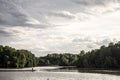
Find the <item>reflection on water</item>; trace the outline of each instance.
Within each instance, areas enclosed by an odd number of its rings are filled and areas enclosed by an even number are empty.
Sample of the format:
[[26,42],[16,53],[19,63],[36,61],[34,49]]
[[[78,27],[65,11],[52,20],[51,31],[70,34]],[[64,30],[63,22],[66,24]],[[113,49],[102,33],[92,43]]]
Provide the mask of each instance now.
[[0,80],[119,80],[120,78],[120,76],[110,75],[104,74],[106,75],[102,74],[97,74],[83,73],[69,72],[0,72]]
[[120,76],[116,75],[101,74],[91,73],[85,73],[71,72],[53,72],[49,71],[51,72],[44,71],[40,71],[38,72],[0,72],[0,80],[119,80],[120,78]]

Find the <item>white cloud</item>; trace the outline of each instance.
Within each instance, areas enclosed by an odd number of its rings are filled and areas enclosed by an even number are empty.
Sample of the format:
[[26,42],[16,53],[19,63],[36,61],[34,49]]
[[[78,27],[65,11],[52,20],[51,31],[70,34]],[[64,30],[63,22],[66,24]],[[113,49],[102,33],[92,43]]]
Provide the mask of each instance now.
[[10,1],[8,0],[0,0],[0,39],[0,44],[7,45],[9,45],[13,47],[21,49],[21,48],[30,50],[38,56],[41,55],[45,55],[49,53],[56,52],[66,52],[79,53],[79,51],[83,49],[87,51],[93,49],[98,48],[102,45],[106,45],[110,42],[116,42],[120,40],[120,36],[119,38],[120,32],[120,22],[119,24],[120,18],[120,9],[119,11],[120,4],[120,0],[51,0],[53,1],[47,0],[17,0]]
[[28,18],[28,21],[26,21],[27,24],[38,25],[41,23],[37,20],[32,18]]

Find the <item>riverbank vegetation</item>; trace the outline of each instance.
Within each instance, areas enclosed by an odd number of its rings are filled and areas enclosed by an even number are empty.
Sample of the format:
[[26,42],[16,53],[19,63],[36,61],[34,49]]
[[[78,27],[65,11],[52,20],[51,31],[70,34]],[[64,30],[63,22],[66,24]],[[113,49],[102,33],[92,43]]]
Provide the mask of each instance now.
[[36,59],[35,55],[30,52],[31,51],[23,50],[17,50],[14,48],[7,46],[2,46],[1,44],[0,49],[0,68],[21,68],[28,67],[32,67],[36,66]]
[[26,67],[43,66],[75,66],[79,68],[90,68],[107,69],[120,69],[120,42],[116,43],[111,43],[107,46],[101,46],[100,49],[96,49],[86,52],[83,50],[78,54],[63,53],[61,54],[56,53],[45,55],[47,56],[39,57],[40,58],[35,57],[35,55],[30,52],[31,51],[25,50],[18,50],[14,48],[12,48],[8,46],[2,46],[1,44],[0,49],[0,68],[22,68]]
[[112,43],[111,43],[107,46],[101,46],[100,49],[97,49],[86,52],[83,50],[79,53],[81,54],[72,54],[68,53],[64,54],[48,54],[47,56],[41,57],[39,59],[39,64],[37,65],[42,66],[49,66],[53,65],[66,66],[77,66],[79,68],[92,68],[107,69],[120,69],[120,42],[114,44]]

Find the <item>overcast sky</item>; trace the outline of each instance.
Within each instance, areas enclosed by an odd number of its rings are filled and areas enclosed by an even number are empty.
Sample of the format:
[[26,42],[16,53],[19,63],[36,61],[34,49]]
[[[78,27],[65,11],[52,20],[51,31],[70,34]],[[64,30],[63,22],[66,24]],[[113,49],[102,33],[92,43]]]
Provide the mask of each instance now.
[[8,45],[15,48],[20,49],[25,49],[29,50],[37,56],[40,56],[45,55],[49,53],[68,53],[66,52],[73,53],[79,53],[81,49],[82,50],[89,51],[89,50],[98,48],[102,45],[106,45],[110,42],[116,42],[120,40],[120,0],[0,0],[0,44],[3,45]]

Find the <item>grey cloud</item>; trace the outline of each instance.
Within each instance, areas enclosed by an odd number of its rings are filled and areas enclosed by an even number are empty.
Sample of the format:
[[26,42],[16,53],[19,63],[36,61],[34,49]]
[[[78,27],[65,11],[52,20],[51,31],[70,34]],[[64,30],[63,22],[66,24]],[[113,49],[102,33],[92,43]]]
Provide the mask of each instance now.
[[81,42],[92,42],[91,38],[89,37],[85,37],[83,38],[75,38],[71,41],[74,42],[78,43]]
[[[39,51],[36,47],[35,52],[33,49],[32,51],[39,54],[40,56],[39,52],[45,54],[51,52],[48,50],[52,50],[51,51],[55,48],[60,50],[61,51],[71,51],[69,52],[79,51],[79,49],[89,49],[98,48],[95,46],[100,46],[108,43],[112,40],[105,38],[101,40],[95,38],[96,41],[92,40],[90,37],[86,37],[83,35],[80,37],[76,38],[76,36],[74,36],[70,37],[69,35],[67,36],[66,35],[69,34],[73,34],[72,31],[70,33],[65,30],[69,30],[70,29],[62,28],[56,28],[56,26],[63,25],[64,25],[64,21],[65,21],[65,23],[75,19],[76,20],[72,22],[74,23],[78,19],[85,19],[90,17],[90,15],[96,16],[95,15],[100,13],[95,10],[92,11],[92,8],[97,8],[98,11],[100,6],[100,11],[102,11],[101,9],[101,5],[105,12],[106,11],[111,12],[111,9],[114,9],[114,3],[116,3],[115,0],[0,0],[0,44],[5,44],[9,45],[11,41],[15,43],[14,45],[17,47],[19,47],[21,43],[22,48],[23,47],[26,45],[28,45],[28,47],[31,42],[38,42],[45,43],[40,45],[45,45],[43,46],[50,48],[47,50],[42,49],[42,47]],[[31,31],[35,28],[37,29],[40,28],[40,31],[35,31],[31,32],[27,33],[26,31],[30,29],[26,29],[17,28],[17,26],[22,28],[25,27],[32,28]],[[30,19],[36,20],[40,22],[40,24],[31,24]],[[11,31],[9,31],[8,27],[9,25],[9,28],[15,27],[15,31],[13,28],[13,32],[10,28]],[[53,21],[52,20],[55,20],[59,22],[63,23],[63,24],[58,24]],[[17,39],[19,39],[20,44],[16,44]],[[1,28],[1,27],[5,27],[6,25],[7,32],[6,30]],[[113,5],[109,5],[107,9],[107,5],[110,3],[113,3]],[[120,0],[116,0],[118,4],[119,2],[120,4]],[[120,9],[118,7],[116,8],[115,6],[115,10],[116,10]],[[24,36],[24,32],[28,34],[26,35],[28,36]],[[85,24],[89,27],[90,27],[89,24]],[[62,21],[61,18],[66,19]],[[41,30],[41,28],[43,29],[47,29],[45,30]],[[23,42],[25,41],[29,42],[27,43]],[[51,36],[53,34],[56,36]],[[60,35],[60,34],[63,35],[63,37],[61,36]],[[72,41],[70,40],[73,38],[74,38]],[[69,26],[67,25],[65,24],[65,26]],[[21,29],[20,31],[17,29]],[[66,36],[67,37],[64,37],[64,35]],[[44,32],[44,34],[41,33]],[[18,36],[21,35],[21,37]],[[29,40],[29,41],[26,40],[30,39]],[[59,20],[60,17],[60,22]],[[101,35],[103,34],[102,32]],[[47,36],[42,36],[45,35]],[[50,38],[50,42],[49,40]]]
[[[87,19],[89,15],[95,15],[95,12],[90,10],[90,6],[92,7],[101,6],[105,6],[111,2],[115,3],[115,0],[62,0],[64,1],[58,0],[54,0],[52,1],[48,0],[42,1],[44,0],[35,0],[37,1],[31,0],[13,0],[13,1],[15,4],[14,8],[15,7],[16,7],[15,10],[16,11],[15,14],[10,12],[9,14],[13,16],[9,18],[13,21],[11,22],[6,22],[12,25],[14,24],[15,25],[19,25],[23,26],[25,25],[35,27],[37,27],[35,26],[43,28],[44,27],[40,25],[36,25],[36,26],[34,25],[25,23],[27,20],[28,15],[29,15],[34,18],[41,22],[43,26],[43,23],[44,24],[48,24],[51,17],[52,17],[57,20],[57,18],[61,18],[69,20],[69,19],[73,19],[76,17],[73,14],[79,13],[87,14],[87,15],[84,19]],[[80,18],[77,19],[82,20],[84,15],[81,14]],[[64,13],[61,11],[66,11],[72,13],[70,14]],[[4,20],[2,20],[4,19],[0,20],[0,22],[6,24]],[[9,2],[11,0],[4,0]],[[11,10],[14,10],[13,6],[11,9]],[[119,4],[119,0],[117,1]],[[8,16],[7,16],[8,18],[10,17]],[[78,4],[80,5],[75,5]],[[27,13],[29,14],[24,14]],[[45,18],[47,17],[48,19]],[[50,26],[45,26],[48,27]],[[1,8],[1,4],[0,6]],[[13,12],[15,11],[11,11]],[[3,0],[2,1],[3,3]],[[33,6],[30,6],[31,5]],[[21,10],[22,9],[24,10]]]
[[[68,0],[61,1],[59,0],[54,0],[52,1],[48,0],[42,1],[44,0],[35,0],[37,1],[31,0],[27,0],[23,1],[23,0],[16,1],[14,0],[16,4],[17,3],[18,5],[22,5],[23,8],[31,15],[36,19],[42,22],[42,23],[46,23],[47,21],[46,16],[49,18],[54,17],[55,19],[58,18],[73,19],[75,18],[74,14],[73,16],[72,13],[76,12],[75,13],[78,11],[80,11],[83,12],[79,9],[81,9],[81,7],[75,7],[77,6],[70,1]],[[67,14],[61,11],[66,11],[71,13],[71,16],[70,14]],[[31,5],[33,6],[28,6]]]
[[[70,0],[70,1],[79,6],[80,9],[82,9],[82,12],[85,14],[92,15],[96,15],[103,13],[101,14],[107,13],[111,13],[111,12],[120,10],[119,5],[120,7],[120,0]],[[99,13],[99,10],[98,12],[95,10],[91,11],[93,10],[90,10],[95,8],[99,8],[97,9],[101,8],[105,9],[102,11],[100,10],[101,13]]]
[[95,44],[100,45],[108,45],[111,41],[112,43],[112,40],[108,38],[106,38],[102,40],[95,43]]
[[[100,40],[96,41],[91,39],[91,37],[85,37],[83,38],[76,38],[72,40],[72,42],[77,43],[87,43],[89,45],[87,45],[89,48],[94,46],[94,45],[99,45],[99,46],[104,45],[106,45],[110,43],[111,42],[115,41],[115,39],[111,40],[113,39],[108,38],[104,38]],[[90,43],[94,44],[90,46],[89,43]]]
[[25,21],[27,20],[26,17],[27,17],[24,13],[20,12],[18,7],[11,2],[13,1],[7,0],[0,0],[0,25],[9,25],[14,26],[25,25]]
[[80,5],[85,6],[105,6],[110,2],[116,3],[115,2],[117,1],[115,0],[70,0],[73,2]]
[[[107,46],[110,42],[117,42],[117,39],[114,38],[111,39],[111,38],[108,37],[107,38],[102,37],[102,39],[98,40],[95,38],[96,40],[93,39],[91,37],[84,37],[84,38],[75,38],[71,41],[76,44],[79,45],[83,47],[84,45],[85,49],[87,49],[87,50],[96,49],[103,45]],[[97,41],[96,40],[97,40]]]
[[4,36],[7,37],[12,35],[10,33],[3,30],[0,30],[0,36]]
[[55,12],[47,13],[49,14],[47,15],[53,17],[51,16],[56,17],[57,17],[69,19],[74,19],[76,17],[74,15],[67,11],[62,11],[64,12]]
[[[13,33],[10,32],[5,30],[4,28],[0,28],[0,44],[3,45],[7,45],[11,42],[17,40]],[[1,26],[0,25],[0,27],[1,27]]]
[[[20,26],[27,27],[25,26],[33,27],[37,27],[39,26],[38,25],[27,23],[29,20],[29,18],[32,18],[22,7],[16,4],[10,0],[0,0],[0,25],[7,26]],[[40,28],[43,27],[43,23],[42,25],[39,25]]]
[[[39,57],[40,56],[46,56],[47,54],[51,54],[55,52],[51,51],[41,51],[37,52],[38,51],[33,51],[34,54],[34,52],[38,53],[35,55]],[[40,53],[41,53],[41,54],[40,55]]]
[[[79,38],[75,38],[71,41],[75,44],[78,45],[81,49],[86,50],[87,50],[87,51],[92,49],[97,48],[96,42],[90,37],[86,36],[86,37]],[[82,47],[81,48],[81,46],[82,46]]]
[[91,49],[94,48],[95,48],[95,46],[91,44],[86,46],[88,47],[87,48]]
[[[45,18],[45,16],[48,14],[44,13],[46,14],[43,13],[44,11],[43,12],[38,9],[36,10],[38,11],[31,9],[30,11],[35,11],[35,13],[30,12],[29,13],[29,9],[26,10],[26,8],[27,6],[22,7],[23,4],[27,4],[22,2],[24,1],[21,0],[21,2],[23,3],[19,4],[15,2],[19,2],[19,0],[18,1],[4,0],[0,0],[0,25],[6,27],[4,26],[11,27],[15,27],[17,26],[26,27],[39,28],[44,29],[46,28],[55,26],[56,25],[49,24]],[[37,20],[39,23],[40,21],[40,24],[32,24],[32,23],[31,18]],[[36,13],[39,12],[36,16],[34,14]],[[66,16],[68,15],[64,15],[62,16]],[[31,21],[30,23],[27,22]],[[70,18],[72,17],[67,17]],[[34,23],[34,21],[32,22]]]

